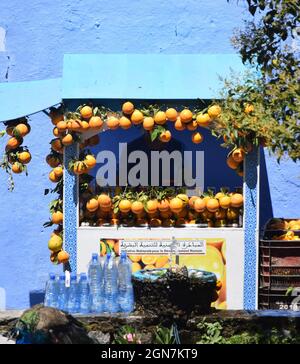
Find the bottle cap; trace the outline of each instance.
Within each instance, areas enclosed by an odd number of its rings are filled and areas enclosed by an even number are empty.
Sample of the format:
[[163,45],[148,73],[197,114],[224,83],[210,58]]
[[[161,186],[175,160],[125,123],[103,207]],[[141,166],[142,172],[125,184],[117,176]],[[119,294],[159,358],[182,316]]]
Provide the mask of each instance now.
[[122,251],[121,254],[121,258],[124,259],[127,257],[126,251]]
[[55,274],[54,273],[50,273],[49,276],[49,277],[51,280],[55,280]]
[[109,258],[110,260],[111,255],[111,252],[108,252],[106,256],[108,260]]
[[87,278],[87,277],[86,273],[81,273],[80,276],[80,280],[86,280]]
[[62,274],[59,276],[59,280],[64,281],[65,280],[65,276],[66,275]]
[[98,254],[97,253],[93,253],[92,256],[92,260],[98,260]]

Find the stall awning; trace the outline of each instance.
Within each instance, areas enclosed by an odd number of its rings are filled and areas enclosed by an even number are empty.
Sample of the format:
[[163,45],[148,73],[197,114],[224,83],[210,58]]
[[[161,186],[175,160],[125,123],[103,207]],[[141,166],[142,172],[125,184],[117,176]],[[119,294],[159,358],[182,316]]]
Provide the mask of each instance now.
[[2,106],[0,109],[0,122],[7,121],[32,114],[48,108],[61,102],[62,97],[61,90],[61,78],[56,79],[51,79],[38,81],[18,82],[14,82],[0,83],[0,105]]
[[238,72],[242,71],[244,67],[239,56],[235,54],[180,54],[172,55],[150,54],[68,54],[64,56],[62,99],[90,99],[94,98],[105,99],[211,99],[221,98],[219,92],[222,84],[219,78],[228,76],[231,69]]

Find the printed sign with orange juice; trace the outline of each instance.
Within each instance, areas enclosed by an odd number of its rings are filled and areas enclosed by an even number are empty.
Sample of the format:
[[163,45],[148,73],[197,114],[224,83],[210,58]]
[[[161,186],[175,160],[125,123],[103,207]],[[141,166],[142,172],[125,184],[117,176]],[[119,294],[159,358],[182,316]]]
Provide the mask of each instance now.
[[132,262],[132,271],[135,272],[142,269],[167,268],[171,265],[175,264],[189,268],[199,269],[215,273],[219,282],[222,287],[219,292],[219,296],[217,301],[212,304],[219,309],[226,309],[226,241],[222,238],[202,238],[176,239],[172,239],[122,239],[118,240],[112,239],[101,239],[100,244],[100,255],[105,256],[107,252],[113,251],[118,256],[122,250],[125,250],[129,258]]

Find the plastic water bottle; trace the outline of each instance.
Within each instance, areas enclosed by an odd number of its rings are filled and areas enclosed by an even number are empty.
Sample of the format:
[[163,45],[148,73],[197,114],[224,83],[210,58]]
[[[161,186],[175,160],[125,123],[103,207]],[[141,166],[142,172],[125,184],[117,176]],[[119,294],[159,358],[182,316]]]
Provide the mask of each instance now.
[[79,283],[79,289],[80,303],[80,307],[79,312],[83,314],[89,313],[90,311],[90,289],[89,284],[87,279],[87,275],[85,273],[81,273]]
[[66,310],[67,299],[68,293],[67,289],[65,286],[65,275],[63,274],[59,276],[58,287],[58,293],[57,304],[57,308],[61,310]]
[[103,299],[104,301],[102,294],[102,268],[97,253],[94,253],[90,262],[88,271],[88,275],[90,287],[91,312],[94,312],[99,313],[103,311]]
[[119,304],[121,312],[129,313],[133,311],[134,307],[134,299],[133,288],[131,279],[132,271],[131,263],[127,257],[126,252],[122,252],[118,267],[118,273],[119,295]]
[[104,284],[104,312],[114,313],[119,311],[118,296],[118,281],[117,283],[118,275],[118,270],[113,256],[108,252],[104,266],[103,282]]
[[57,308],[57,301],[58,295],[56,278],[54,273],[50,273],[49,275],[49,279],[47,282],[45,292],[44,306],[52,307]]
[[78,295],[77,278],[76,274],[71,274],[70,281],[70,286],[68,290],[68,299],[66,307],[66,311],[70,313],[75,313],[79,312],[79,308],[78,305],[79,300],[77,298]]

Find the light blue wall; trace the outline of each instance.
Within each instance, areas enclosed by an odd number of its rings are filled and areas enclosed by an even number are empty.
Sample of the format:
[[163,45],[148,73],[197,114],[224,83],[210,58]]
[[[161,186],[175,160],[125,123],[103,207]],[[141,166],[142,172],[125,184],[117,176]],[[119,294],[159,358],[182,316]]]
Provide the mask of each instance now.
[[[17,0],[2,0],[0,8],[0,26],[7,32],[2,42],[0,28],[0,82],[33,80],[61,77],[63,53],[229,53],[233,51],[229,40],[234,27],[242,25],[243,6],[234,0],[229,4],[224,0],[172,0],[168,1],[146,0],[141,1],[107,0],[32,0],[24,2]],[[50,265],[47,242],[51,230],[42,228],[43,223],[48,217],[47,205],[51,198],[43,195],[43,189],[49,187],[48,176],[49,169],[44,160],[49,148],[47,141],[51,138],[52,125],[42,113],[31,118],[32,132],[25,140],[33,155],[33,160],[29,168],[30,179],[22,175],[16,177],[16,190],[12,193],[7,193],[6,187],[7,177],[2,171],[0,175],[0,287],[6,288],[8,308],[17,308],[29,306],[29,290],[42,288],[45,275],[54,268]],[[279,165],[266,155],[266,163],[274,215],[290,217],[300,216],[298,200],[300,183],[300,167],[291,162],[285,162]],[[262,195],[262,208],[266,215],[269,211],[267,194]],[[266,186],[266,175],[263,182]]]

